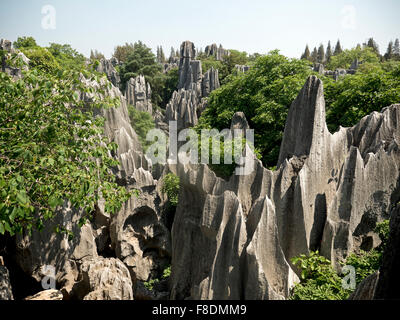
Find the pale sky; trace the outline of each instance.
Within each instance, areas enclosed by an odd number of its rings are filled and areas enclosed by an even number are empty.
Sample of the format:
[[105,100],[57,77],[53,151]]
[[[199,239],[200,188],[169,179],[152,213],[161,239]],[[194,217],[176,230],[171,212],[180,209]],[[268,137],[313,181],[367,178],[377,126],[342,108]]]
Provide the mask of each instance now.
[[[49,42],[67,43],[88,57],[91,49],[96,49],[110,57],[116,45],[141,40],[154,50],[158,45],[162,45],[168,57],[171,45],[178,49],[182,41],[189,40],[195,43],[197,49],[213,43],[221,44],[228,49],[236,49],[252,53],[266,53],[276,48],[289,57],[299,57],[308,43],[311,49],[322,42],[325,46],[330,39],[333,46],[339,38],[344,48],[350,48],[372,36],[380,45],[381,53],[386,50],[389,41],[400,37],[400,0],[338,0],[334,1],[320,0],[197,0],[193,1],[175,0],[162,1],[154,0],[122,0],[104,1],[96,0],[0,0],[0,37],[14,41],[20,36],[33,36],[39,45],[47,46]],[[45,5],[50,5],[55,11],[55,15],[48,16],[52,11],[42,11]]]

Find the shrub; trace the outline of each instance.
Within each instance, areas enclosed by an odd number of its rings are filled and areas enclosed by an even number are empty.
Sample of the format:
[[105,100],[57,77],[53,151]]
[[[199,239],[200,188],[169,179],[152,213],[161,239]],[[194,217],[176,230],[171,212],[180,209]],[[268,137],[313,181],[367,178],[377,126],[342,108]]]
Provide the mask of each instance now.
[[[301,272],[301,282],[295,285],[290,298],[294,300],[338,300],[347,299],[352,290],[342,288],[342,282],[340,277],[333,269],[329,260],[319,255],[318,251],[311,252],[309,256],[303,254],[292,259],[292,263],[300,268]],[[344,266],[349,265],[355,268],[357,286],[364,279],[378,270],[381,263],[383,251],[387,241],[389,232],[389,220],[385,220],[377,224],[374,232],[378,233],[382,241],[382,245],[368,252],[362,251],[350,254],[342,264]]]
[[292,292],[291,299],[296,300],[340,300],[345,299],[349,295],[350,291],[342,288],[341,278],[339,276],[332,267],[330,261],[322,256],[320,256],[318,251],[310,253],[309,257],[303,254],[292,259],[292,263],[300,268],[301,272],[301,282],[295,285]]
[[[110,98],[100,99],[95,98],[90,108],[79,97],[79,92],[97,92],[91,88],[87,88],[79,79],[80,73],[71,71],[45,72],[46,68],[35,68],[23,72],[23,78],[16,80],[4,73],[0,73],[0,228],[0,234],[7,232],[12,235],[17,232],[29,231],[34,228],[41,229],[45,221],[54,217],[55,209],[68,199],[73,207],[81,208],[86,217],[90,217],[99,198],[105,199],[105,211],[111,213],[117,211],[130,196],[130,192],[115,183],[115,177],[109,169],[119,163],[109,155],[109,149],[115,149],[116,145],[108,141],[103,135],[104,117],[94,117],[91,108],[102,108],[116,106],[116,101]],[[85,108],[90,110],[82,113]]]
[[178,205],[179,187],[180,180],[179,177],[172,173],[168,173],[163,179],[162,184],[162,192],[167,195],[169,201],[171,205],[175,207]]
[[30,67],[37,68],[46,72],[53,72],[60,69],[60,65],[50,51],[45,48],[39,47],[30,47],[28,48],[22,48],[22,52],[26,55],[26,57],[30,59]]
[[147,141],[146,138],[147,133],[152,129],[156,127],[153,118],[149,113],[145,111],[141,111],[137,110],[134,106],[130,105],[129,104],[128,109],[131,124],[138,136],[140,142],[145,152],[149,145],[151,145],[151,142]]

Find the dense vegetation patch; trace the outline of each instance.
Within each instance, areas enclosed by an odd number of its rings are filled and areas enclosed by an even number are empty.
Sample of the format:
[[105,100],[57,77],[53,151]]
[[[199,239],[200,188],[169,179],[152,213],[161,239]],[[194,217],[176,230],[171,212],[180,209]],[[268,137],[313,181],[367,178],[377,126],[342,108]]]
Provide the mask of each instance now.
[[[317,252],[312,252],[308,255],[303,254],[292,259],[292,263],[300,269],[300,278],[301,282],[296,284],[292,290],[291,299],[296,300],[343,300],[349,297],[353,290],[344,287],[342,281],[344,275],[335,271],[332,266],[330,261]],[[377,224],[375,231],[380,237],[382,242],[378,247],[369,251],[362,251],[350,254],[341,265],[344,266],[350,266],[355,267],[356,285],[360,284],[364,279],[378,270],[381,264],[383,254],[387,241],[389,233],[389,219]]]
[[[54,217],[57,208],[68,199],[74,208],[81,208],[84,213],[81,223],[93,213],[96,203],[101,198],[105,199],[105,212],[116,212],[131,195],[126,189],[117,185],[114,176],[109,169],[118,164],[109,154],[109,150],[114,150],[117,146],[104,138],[103,131],[104,117],[95,117],[91,111],[95,108],[106,108],[118,105],[119,101],[108,98],[99,99],[95,97],[89,108],[80,98],[81,93],[104,93],[106,86],[97,90],[86,86],[80,80],[80,73],[72,68],[64,68],[58,64],[54,58],[48,59],[52,55],[48,49],[31,46],[23,52],[32,53],[30,69],[22,72],[24,78],[16,80],[4,73],[0,73],[0,234],[8,233],[12,235],[23,230],[41,229],[45,221]],[[99,81],[89,70],[80,70],[85,77]],[[6,63],[18,65],[16,55]]]

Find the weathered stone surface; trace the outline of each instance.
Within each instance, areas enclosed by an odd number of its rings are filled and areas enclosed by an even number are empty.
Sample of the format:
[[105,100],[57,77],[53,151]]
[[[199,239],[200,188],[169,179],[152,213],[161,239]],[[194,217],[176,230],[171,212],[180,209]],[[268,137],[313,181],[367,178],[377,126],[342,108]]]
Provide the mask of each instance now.
[[125,265],[120,260],[113,258],[105,259],[107,258],[98,257],[97,259],[85,260],[81,266],[82,279],[80,284],[81,290],[87,290],[87,294],[82,298],[85,300],[133,300],[132,283],[129,272]]
[[149,83],[146,83],[144,76],[140,75],[135,78],[130,78],[126,85],[125,96],[127,103],[133,105],[137,110],[141,111],[145,111],[152,114],[153,110],[152,111],[151,96],[151,89]]
[[246,72],[249,70],[250,70],[250,66],[244,65],[235,65],[236,70],[241,73],[245,73]]
[[32,296],[27,297],[23,300],[29,300],[33,301],[40,300],[55,300],[53,301],[59,300],[63,300],[63,295],[61,292],[61,291],[54,289],[50,289],[48,290],[42,291]]
[[[400,286],[400,277],[398,271],[400,267],[400,204],[392,211],[390,221],[390,229],[389,238],[384,252],[381,266],[379,279],[377,283],[374,299],[396,299],[396,300],[400,299],[399,284]],[[398,188],[397,201],[400,199],[400,191]]]
[[324,74],[324,65],[321,63],[315,63],[314,66],[313,70],[316,72],[317,72],[322,75]]
[[224,49],[221,44],[220,44],[219,48],[215,43],[213,44],[205,47],[205,54],[208,56],[214,56],[216,60],[222,61],[225,56],[229,56],[230,54],[229,50]]
[[[72,288],[73,283],[78,274],[77,266],[83,259],[97,257],[96,245],[91,225],[86,223],[81,229],[78,224],[81,217],[82,213],[71,208],[67,202],[62,208],[58,210],[54,219],[46,223],[42,231],[33,231],[31,235],[25,234],[16,236],[17,261],[23,271],[30,275],[39,282],[47,275],[48,267],[53,267],[55,271],[55,280],[59,283],[63,283],[69,293]],[[73,232],[74,236],[72,239],[68,239],[68,235],[54,232],[56,225],[59,225]]]
[[195,61],[196,52],[195,47],[193,43],[189,41],[184,41],[181,46],[179,69],[179,80],[178,89],[188,89],[192,87],[192,83],[196,83],[200,81],[202,73],[201,66],[201,62],[196,60]]
[[101,73],[105,73],[106,74],[108,79],[114,86],[119,87],[121,81],[118,73],[115,68],[115,67],[118,63],[118,61],[115,57],[111,59],[100,59],[99,64],[97,67],[97,71]]
[[210,92],[220,87],[218,71],[212,68],[203,75],[201,61],[195,60],[196,52],[193,43],[187,41],[182,43],[179,68],[179,79],[178,90],[174,92],[169,102],[166,107],[165,122],[174,121],[178,121],[178,132],[182,129],[194,126],[198,123],[198,118],[206,107],[206,102],[202,99],[208,96]]
[[[394,105],[365,117],[354,128],[342,128],[333,135],[328,131],[325,121],[325,107],[322,82],[315,77],[310,77],[291,107],[287,119],[277,170],[273,172],[266,169],[253,157],[254,169],[247,175],[240,176],[232,175],[228,181],[219,178],[204,165],[177,165],[175,169],[181,180],[179,202],[172,231],[172,284],[171,298],[235,299],[239,297],[253,299],[282,299],[288,296],[289,289],[297,278],[290,259],[300,254],[319,249],[335,266],[350,253],[360,249],[369,250],[379,245],[378,236],[372,231],[377,223],[388,217],[391,207],[399,198],[400,164],[400,151],[398,145],[400,129],[400,105]],[[235,115],[232,125],[242,127],[243,115]],[[225,226],[227,210],[231,222]],[[236,280],[236,289],[231,287]]]
[[200,100],[195,90],[186,90],[182,89],[174,92],[170,101],[167,105],[166,110],[166,121],[177,121],[178,130],[185,128],[192,127],[196,125],[198,121],[197,109],[200,103]]
[[[16,79],[18,79],[22,77],[21,69],[22,68],[22,70],[28,70],[30,61],[23,53],[18,50],[12,48],[12,42],[8,40],[4,39],[0,39],[0,50],[2,50],[6,52],[6,54],[1,57],[1,71],[6,73]],[[20,62],[22,62],[22,66],[21,68],[14,67],[10,66],[7,63],[7,59],[11,58],[11,54],[16,54]]]
[[349,300],[373,300],[376,289],[377,282],[379,281],[379,271],[377,271],[366,278],[358,285],[354,292],[350,295]]
[[220,86],[219,78],[218,74],[218,70],[217,70],[212,67],[212,68],[205,73],[202,80],[202,97],[206,97],[214,90],[219,88]]
[[0,259],[0,300],[13,300],[13,296],[9,273],[8,269],[3,265],[2,264],[1,256]]
[[154,189],[154,184],[152,188],[147,188],[147,192],[141,193],[138,198],[132,197],[117,214],[112,217],[110,229],[110,233],[112,245],[115,250],[117,257],[123,261],[131,273],[132,279],[136,279],[142,281],[147,281],[153,277],[156,277],[168,264],[171,253],[170,235],[169,232],[162,222],[159,214],[160,210],[157,205],[157,193]]

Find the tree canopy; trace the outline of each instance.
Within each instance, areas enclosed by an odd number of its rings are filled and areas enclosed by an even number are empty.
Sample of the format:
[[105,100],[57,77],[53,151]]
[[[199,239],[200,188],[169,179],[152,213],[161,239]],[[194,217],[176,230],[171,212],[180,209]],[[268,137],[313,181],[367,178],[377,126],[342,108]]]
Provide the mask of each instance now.
[[[115,178],[109,169],[118,163],[109,154],[109,150],[115,149],[116,145],[109,142],[103,135],[103,117],[93,117],[92,108],[104,108],[115,106],[117,101],[107,98],[100,99],[94,98],[90,107],[80,99],[80,92],[97,92],[93,88],[85,86],[80,80],[80,72],[71,69],[47,68],[47,64],[38,64],[34,61],[29,70],[23,72],[23,78],[16,80],[4,73],[0,73],[0,234],[8,233],[12,235],[23,230],[41,229],[45,221],[54,217],[57,208],[68,200],[73,207],[81,209],[85,214],[81,222],[92,215],[96,203],[101,197],[105,199],[105,212],[116,212],[131,193],[115,184]],[[96,79],[87,71],[83,70],[83,75]],[[52,56],[48,49],[40,49]]]

